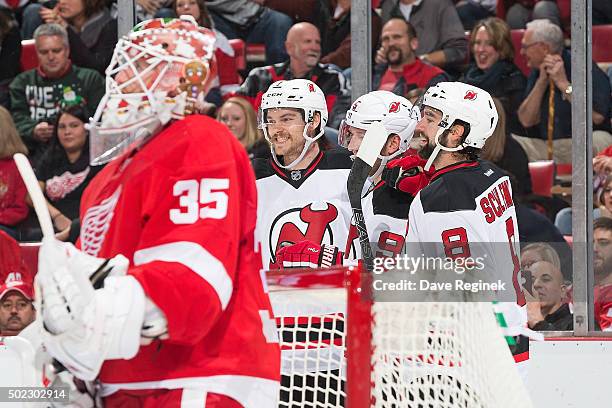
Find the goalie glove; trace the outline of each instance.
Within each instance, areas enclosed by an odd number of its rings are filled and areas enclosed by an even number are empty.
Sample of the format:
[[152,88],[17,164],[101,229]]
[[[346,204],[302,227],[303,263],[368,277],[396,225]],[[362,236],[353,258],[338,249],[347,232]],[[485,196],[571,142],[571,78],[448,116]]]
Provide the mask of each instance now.
[[[116,263],[87,255],[68,244],[63,243],[53,238],[44,238],[39,254],[39,271],[36,278],[42,300],[40,308],[44,325],[43,342],[48,352],[80,379],[89,381],[96,378],[104,361],[111,359],[130,359],[136,355],[140,346],[143,327],[151,328],[147,321],[147,315],[155,320],[153,332],[161,336],[165,334],[167,325],[162,313],[145,295],[141,286],[133,276],[110,276],[98,282],[101,288],[96,290],[89,279],[96,271],[100,272],[103,264]],[[119,271],[124,274],[128,267],[125,263],[126,269]]]
[[330,245],[320,245],[310,241],[303,241],[295,244],[283,247],[276,253],[277,264],[281,269],[292,268],[328,268],[334,265],[342,264],[342,254],[337,247]]
[[423,171],[426,161],[415,154],[412,154],[389,161],[382,173],[382,179],[391,187],[414,196],[422,189],[427,186],[435,170],[432,168],[428,171]]

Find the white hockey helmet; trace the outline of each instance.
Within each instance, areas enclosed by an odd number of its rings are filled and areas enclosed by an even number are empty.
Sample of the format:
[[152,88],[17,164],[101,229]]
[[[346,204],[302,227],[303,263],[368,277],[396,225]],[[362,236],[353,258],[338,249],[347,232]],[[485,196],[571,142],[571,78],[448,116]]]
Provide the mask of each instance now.
[[141,144],[157,132],[172,119],[180,119],[192,112],[195,100],[201,100],[218,79],[214,52],[215,34],[210,30],[198,26],[192,16],[185,15],[178,19],[161,18],[144,21],[134,27],[132,31],[118,41],[110,64],[106,71],[106,92],[89,124],[91,159],[92,164],[104,164],[130,148]]
[[[493,133],[498,121],[498,112],[490,94],[484,90],[477,87],[460,82],[441,82],[427,89],[421,104],[437,110],[443,114],[435,140],[436,146],[426,165],[426,169],[429,169],[440,150],[451,151],[460,151],[467,147],[471,147],[479,149],[483,148],[486,141]],[[462,144],[453,148],[447,147],[440,144],[439,139],[445,130],[450,129],[457,120],[467,123],[470,129],[465,129],[467,134]]]
[[[263,130],[264,136],[271,146],[271,153],[276,164],[285,169],[291,168],[300,162],[303,158],[311,144],[324,135],[324,129],[328,119],[328,111],[325,96],[321,89],[312,81],[304,79],[294,79],[274,82],[263,95],[261,101],[258,114],[258,127]],[[311,137],[307,135],[308,126],[304,126],[303,136],[306,141],[305,145],[299,157],[291,163],[284,165],[280,163],[275,153],[267,127],[267,109],[290,108],[299,109],[303,111],[305,121],[307,125],[313,121],[315,112],[320,112],[320,121],[319,132],[315,135]]]
[[413,108],[412,104],[405,98],[388,91],[378,91],[370,92],[358,98],[351,106],[341,124],[339,135],[339,145],[348,148],[351,133],[348,126],[368,131],[369,125],[375,122],[382,122],[387,132],[387,138],[394,133],[400,137],[400,145],[398,151],[386,156],[378,155],[382,162],[378,169],[382,172],[387,161],[405,152],[409,147],[416,126],[420,118],[420,111]]

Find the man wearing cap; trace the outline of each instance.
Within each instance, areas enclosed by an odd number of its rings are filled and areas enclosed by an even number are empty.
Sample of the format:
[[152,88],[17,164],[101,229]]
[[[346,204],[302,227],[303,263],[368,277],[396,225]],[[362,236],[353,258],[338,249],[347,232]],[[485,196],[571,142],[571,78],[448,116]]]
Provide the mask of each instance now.
[[13,336],[17,335],[35,319],[36,313],[33,305],[34,293],[32,285],[22,280],[20,273],[11,273],[4,284],[0,288],[0,337],[5,336]]

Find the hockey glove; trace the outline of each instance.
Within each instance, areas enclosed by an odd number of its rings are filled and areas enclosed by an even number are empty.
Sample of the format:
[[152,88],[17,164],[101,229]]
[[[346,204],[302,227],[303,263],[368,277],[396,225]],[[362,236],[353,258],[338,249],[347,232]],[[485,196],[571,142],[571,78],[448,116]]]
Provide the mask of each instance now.
[[342,264],[342,254],[337,247],[330,245],[320,245],[310,241],[304,241],[281,248],[277,253],[277,264],[281,269],[294,268],[328,268],[334,265]]
[[36,278],[42,303],[40,309],[44,325],[43,342],[48,352],[79,378],[85,380],[95,380],[104,361],[111,359],[129,359],[137,354],[148,315],[151,301],[147,299],[141,286],[132,276],[125,276],[128,261],[119,260],[121,276],[109,276],[99,282],[101,288],[96,290],[89,279],[93,270],[99,272],[102,265],[116,262],[117,258],[108,260],[92,257],[78,250],[70,244],[63,243],[53,238],[44,238],[39,254],[39,271]]
[[434,172],[433,168],[426,172],[423,169],[427,161],[416,155],[408,155],[388,162],[382,173],[382,179],[391,187],[414,196],[423,188],[428,185],[430,179]]

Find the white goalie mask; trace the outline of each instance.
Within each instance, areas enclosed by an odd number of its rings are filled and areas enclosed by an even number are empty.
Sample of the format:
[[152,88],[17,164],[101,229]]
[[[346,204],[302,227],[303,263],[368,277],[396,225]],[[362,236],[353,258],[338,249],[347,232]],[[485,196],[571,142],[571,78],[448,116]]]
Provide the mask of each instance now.
[[378,155],[382,162],[373,178],[380,174],[388,161],[400,155],[408,149],[417,124],[420,119],[420,110],[413,108],[412,104],[405,98],[388,91],[373,91],[360,97],[352,104],[340,126],[339,143],[342,147],[348,148],[354,133],[351,128],[363,130],[359,136],[363,136],[373,122],[381,122],[386,130],[386,137],[395,134],[400,138],[400,145],[397,151],[389,155]]
[[[441,112],[442,118],[435,139],[435,148],[428,160],[425,169],[428,170],[441,150],[453,152],[462,150],[467,147],[482,149],[487,139],[493,134],[498,122],[498,113],[493,100],[489,93],[477,87],[460,82],[442,82],[427,89],[422,101],[422,106],[427,106]],[[452,127],[457,120],[467,123],[470,129],[464,129],[467,134],[462,144],[456,147],[448,147],[440,144],[440,138],[444,132]]]
[[[266,139],[270,143],[272,156],[277,165],[285,169],[290,169],[299,163],[303,158],[311,145],[324,135],[324,129],[328,119],[328,113],[325,96],[322,91],[314,82],[304,79],[295,79],[291,80],[283,80],[273,83],[263,95],[258,113],[258,126],[263,132]],[[305,140],[305,144],[299,157],[289,164],[281,164],[278,159],[275,152],[267,121],[267,110],[278,108],[291,108],[301,110],[306,124],[303,131],[303,136]],[[320,112],[320,120],[319,131],[312,137],[307,134],[309,126],[313,121],[316,112]]]
[[135,26],[133,30],[118,41],[110,64],[106,71],[106,92],[89,124],[91,159],[92,164],[104,164],[128,150],[141,145],[172,119],[180,119],[193,112],[195,101],[202,99],[217,80],[217,69],[214,54],[215,35],[212,31],[198,26],[192,16],[183,16],[179,19],[156,19],[145,21]]

